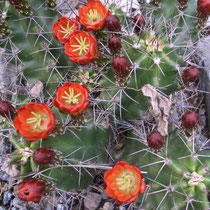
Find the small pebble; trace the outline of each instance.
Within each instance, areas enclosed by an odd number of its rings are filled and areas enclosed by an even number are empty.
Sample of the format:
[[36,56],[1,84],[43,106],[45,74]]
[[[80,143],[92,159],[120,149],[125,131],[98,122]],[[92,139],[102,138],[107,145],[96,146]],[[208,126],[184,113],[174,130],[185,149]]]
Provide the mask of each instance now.
[[89,210],[93,210],[97,209],[101,201],[101,195],[99,194],[94,193],[90,192],[88,192],[84,200],[84,204],[85,208]]
[[3,205],[8,205],[10,202],[13,196],[13,193],[10,191],[8,191],[4,193],[3,196]]
[[5,182],[8,181],[9,177],[9,175],[5,172],[1,172],[0,175],[0,181],[1,181]]
[[69,205],[63,204],[57,204],[56,210],[68,210],[69,209],[68,206]]
[[113,210],[114,208],[113,204],[109,202],[106,202],[103,207],[103,210]]

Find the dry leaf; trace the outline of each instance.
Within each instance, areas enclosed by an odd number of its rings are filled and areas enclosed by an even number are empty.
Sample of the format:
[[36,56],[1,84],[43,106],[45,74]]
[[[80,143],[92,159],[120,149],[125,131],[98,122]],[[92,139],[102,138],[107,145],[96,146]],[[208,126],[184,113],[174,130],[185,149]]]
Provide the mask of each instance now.
[[6,172],[6,173],[12,177],[15,177],[19,175],[20,171],[19,171],[17,166],[13,164],[11,164],[9,157],[8,159],[4,161],[2,166],[1,170]]
[[156,88],[152,86],[149,84],[146,85],[145,84],[142,88],[143,95],[151,98],[151,103],[152,107],[150,110],[151,113],[153,117],[154,117],[157,124],[158,130],[161,134],[163,136],[169,135],[168,134],[168,119],[172,103],[171,98],[172,97],[170,94],[169,99],[166,97],[157,92]]
[[30,91],[30,95],[35,98],[38,98],[39,97],[41,92],[42,92],[43,88],[43,83],[40,81],[36,81],[34,85]]

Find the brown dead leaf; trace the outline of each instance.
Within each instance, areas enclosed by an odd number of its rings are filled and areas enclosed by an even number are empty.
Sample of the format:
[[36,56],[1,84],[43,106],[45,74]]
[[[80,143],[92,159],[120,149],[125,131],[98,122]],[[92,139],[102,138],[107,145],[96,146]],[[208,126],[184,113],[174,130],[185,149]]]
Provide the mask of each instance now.
[[163,136],[169,135],[168,134],[168,119],[172,103],[171,99],[172,97],[172,95],[169,96],[169,99],[166,97],[157,92],[156,88],[152,86],[149,84],[145,85],[142,88],[143,95],[151,98],[151,103],[152,107],[151,107],[150,111],[153,117],[154,117],[157,124],[158,130],[161,134]]
[[2,168],[1,166],[1,170],[6,172],[6,173],[12,177],[14,177],[18,176],[20,172],[17,166],[13,164],[11,164],[11,161],[8,157],[3,163]]
[[43,83],[40,81],[36,81],[34,85],[30,91],[30,95],[35,98],[38,98],[40,95],[43,89]]

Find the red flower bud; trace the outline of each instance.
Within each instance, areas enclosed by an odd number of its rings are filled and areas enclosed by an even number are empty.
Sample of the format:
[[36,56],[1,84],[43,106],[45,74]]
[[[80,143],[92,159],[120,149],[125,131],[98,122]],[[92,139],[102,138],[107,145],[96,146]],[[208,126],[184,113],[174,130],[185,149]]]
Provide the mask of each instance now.
[[130,65],[126,59],[125,57],[116,57],[113,59],[112,66],[114,70],[115,75],[119,78],[125,78],[129,75],[130,69]]
[[4,101],[3,102],[0,98],[0,115],[6,118],[11,118],[14,114],[16,111],[14,107],[10,104]]
[[157,149],[161,149],[159,148],[163,147],[164,143],[164,137],[158,132],[151,132],[149,136],[147,138],[148,145],[150,148]]
[[192,82],[196,81],[197,80],[199,75],[199,71],[198,68],[192,66],[184,70],[183,75],[182,73],[182,78],[185,83]]
[[117,32],[121,30],[121,27],[119,19],[118,20],[117,16],[113,15],[111,15],[107,17],[106,20],[105,24],[106,28],[110,31]]
[[133,18],[135,25],[136,23],[137,29],[139,29],[137,28],[143,29],[143,27],[144,27],[146,23],[144,18],[141,14],[137,14],[134,18],[134,20]]
[[36,203],[38,203],[40,201],[41,197],[45,192],[46,186],[43,180],[39,179],[30,178],[26,180],[20,183],[19,182],[18,189],[18,196],[21,200],[26,201],[32,201]]
[[181,121],[182,119],[182,125],[187,129],[192,129],[196,127],[199,121],[199,117],[197,113],[194,111],[189,111],[187,112],[183,115]]
[[52,162],[55,158],[55,153],[52,148],[48,147],[42,147],[44,148],[40,148],[35,151],[33,155],[33,158],[34,162],[35,162],[40,165],[47,165],[52,163]]
[[210,0],[198,0],[197,5],[197,10],[200,15],[206,17],[204,16],[209,16],[210,14]]
[[108,41],[108,46],[110,50],[112,53],[116,53],[116,52],[120,51],[120,50],[122,46],[120,38],[116,36],[111,37]]
[[187,6],[188,2],[188,0],[178,0],[178,2],[179,8],[183,8]]

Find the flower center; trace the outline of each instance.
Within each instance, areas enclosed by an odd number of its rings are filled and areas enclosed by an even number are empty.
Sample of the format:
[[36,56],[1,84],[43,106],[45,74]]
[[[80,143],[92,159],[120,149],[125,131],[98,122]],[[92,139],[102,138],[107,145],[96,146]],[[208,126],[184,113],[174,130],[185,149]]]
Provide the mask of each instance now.
[[90,45],[87,43],[86,42],[87,38],[85,36],[83,40],[83,38],[81,35],[79,40],[76,36],[75,38],[79,44],[80,45],[72,45],[70,46],[77,48],[71,51],[75,52],[78,51],[79,51],[79,56],[81,56],[81,55],[86,53],[88,50]]
[[91,24],[94,24],[98,22],[98,20],[99,22],[101,18],[100,15],[99,15],[97,10],[95,9],[91,9],[87,15],[89,20],[90,25]]
[[76,94],[78,95],[74,95],[74,89],[73,88],[69,88],[69,93],[66,91],[64,91],[64,92],[66,96],[62,96],[62,98],[67,99],[65,101],[68,105],[72,103],[74,104],[78,104],[79,103],[79,99],[77,98],[82,94],[80,93]]
[[119,187],[119,189],[125,191],[123,190],[128,190],[134,186],[135,182],[135,177],[131,175],[126,174],[128,175],[124,175],[121,177],[117,178],[117,183]]
[[24,189],[24,194],[27,195],[31,194],[30,193],[28,189],[26,189],[25,191]]
[[63,26],[61,26],[59,27],[63,30],[57,30],[59,31],[64,34],[65,34],[64,37],[67,37],[70,33],[71,35],[71,33],[73,30],[73,24],[70,28],[69,23],[71,22],[67,22],[67,25],[65,29]]
[[36,113],[32,111],[31,114],[35,116],[34,117],[28,118],[26,122],[29,124],[35,123],[34,124],[34,129],[36,129],[40,127],[42,120],[42,119],[41,115]]

